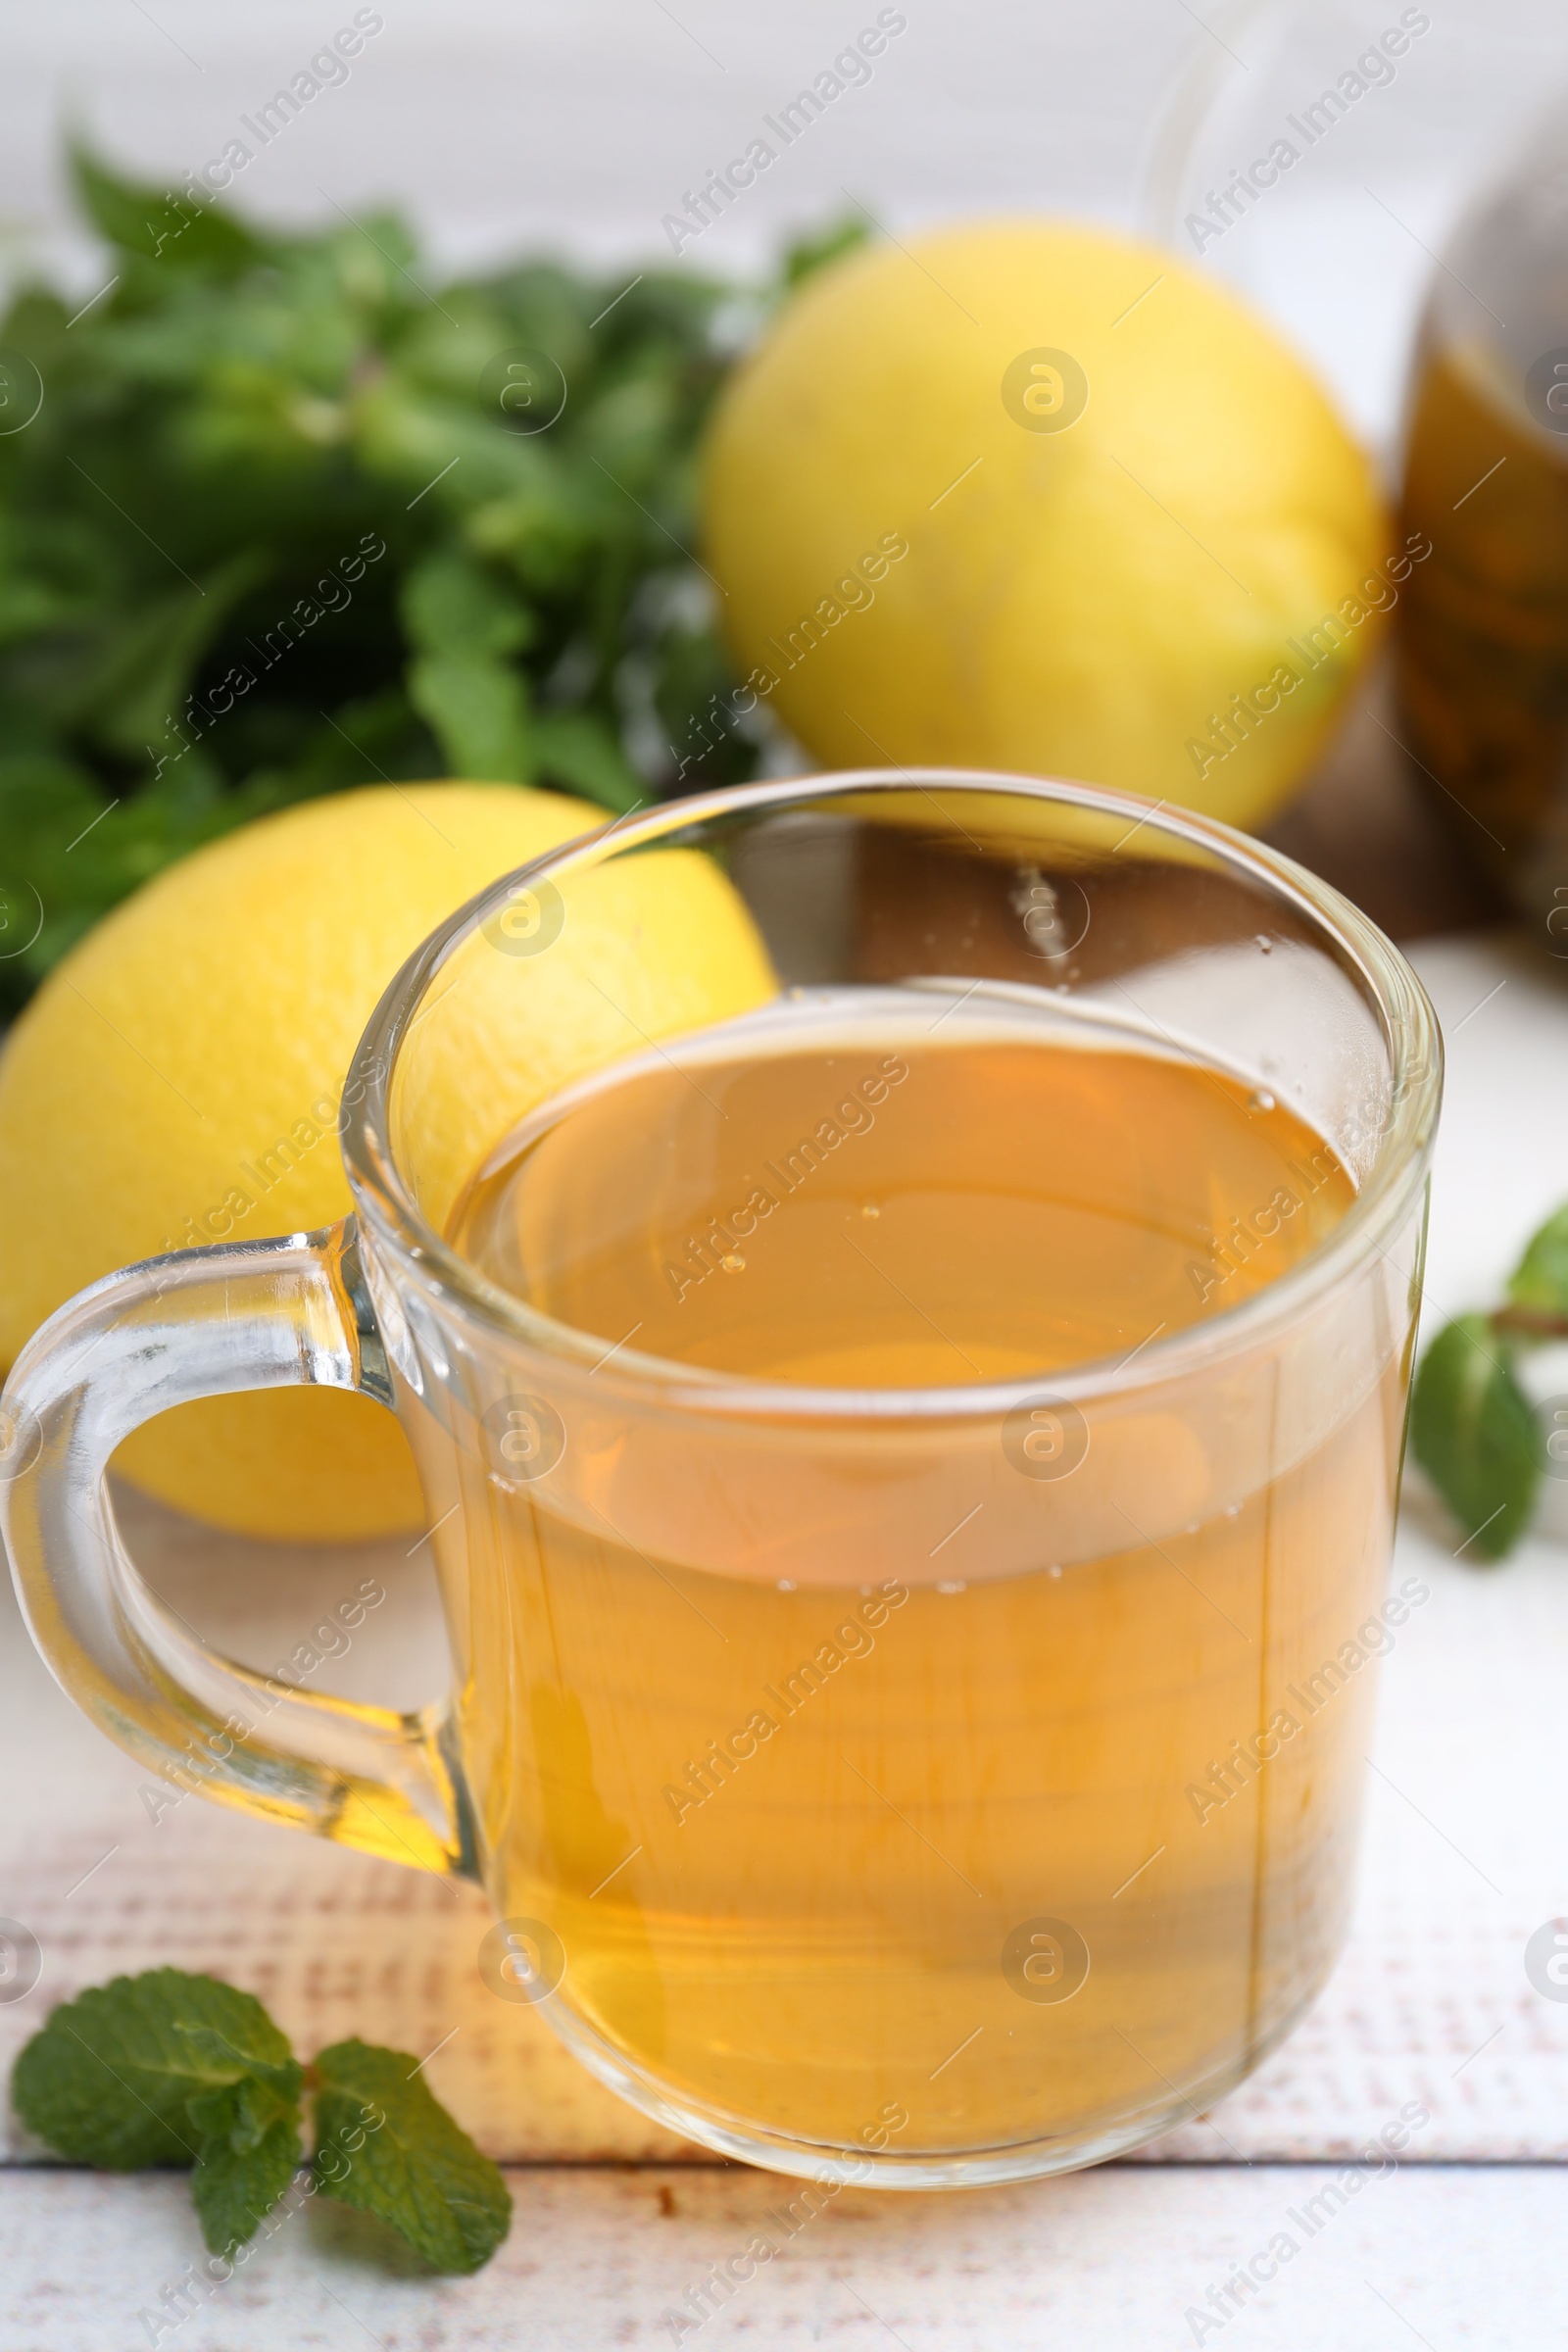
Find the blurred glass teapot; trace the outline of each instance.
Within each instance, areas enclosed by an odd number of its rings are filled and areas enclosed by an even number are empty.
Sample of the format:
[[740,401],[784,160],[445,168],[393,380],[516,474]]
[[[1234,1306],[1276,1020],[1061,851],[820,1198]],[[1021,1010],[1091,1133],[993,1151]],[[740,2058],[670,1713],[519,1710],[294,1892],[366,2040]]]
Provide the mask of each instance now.
[[1421,764],[1432,802],[1550,952],[1568,959],[1568,92],[1562,93],[1524,149],[1515,169],[1473,207],[1446,251],[1423,316],[1412,378],[1402,494],[1403,528],[1426,533],[1434,552],[1413,573],[1398,615],[1396,662],[1406,742]]

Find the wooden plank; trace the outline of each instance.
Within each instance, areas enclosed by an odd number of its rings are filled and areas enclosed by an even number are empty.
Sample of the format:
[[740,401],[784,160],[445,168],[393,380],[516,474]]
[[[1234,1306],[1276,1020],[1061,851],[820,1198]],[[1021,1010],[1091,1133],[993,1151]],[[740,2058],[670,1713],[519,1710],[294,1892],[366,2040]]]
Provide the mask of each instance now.
[[[389,2274],[359,2217],[318,2205],[289,2217],[232,2279],[182,2308],[176,2292],[205,2258],[180,2179],[14,2172],[0,2185],[0,2352],[112,2352],[152,2343],[206,2352],[347,2352],[378,2341],[386,2350],[578,2352],[585,2347],[760,2344],[774,2352],[830,2342],[854,2352],[1041,2352],[1044,2346],[1092,2344],[1097,2352],[1174,2352],[1197,2343],[1283,2352],[1537,2351],[1568,2333],[1568,2289],[1559,2251],[1568,2222],[1568,2175],[1553,2169],[1402,2169],[1350,2181],[1324,2168],[1110,2168],[1021,2188],[908,2198],[847,2189],[811,2217],[796,2185],[741,2170],[514,2172],[513,2234],[486,2271],[466,2281]],[[727,2297],[700,2290],[731,2261],[740,2276]],[[1225,2291],[1244,2265],[1254,2277]]]

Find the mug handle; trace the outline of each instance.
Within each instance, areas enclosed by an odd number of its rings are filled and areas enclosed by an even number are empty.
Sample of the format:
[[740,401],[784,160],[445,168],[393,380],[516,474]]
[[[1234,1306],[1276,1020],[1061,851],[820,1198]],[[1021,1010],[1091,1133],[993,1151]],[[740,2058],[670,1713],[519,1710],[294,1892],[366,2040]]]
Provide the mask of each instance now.
[[206,1396],[303,1384],[356,1390],[391,1407],[392,1382],[362,1263],[355,1217],[314,1233],[179,1251],[107,1275],[57,1310],[23,1350],[0,1397],[0,1520],[24,1612],[35,1643],[69,1696],[115,1741],[174,1788],[373,1853],[446,1874],[475,1877],[473,1842],[445,1702],[409,1714],[296,1690],[212,1651],[151,1592],[127,1555],[106,1488],[106,1467],[119,1442],[155,1413]]

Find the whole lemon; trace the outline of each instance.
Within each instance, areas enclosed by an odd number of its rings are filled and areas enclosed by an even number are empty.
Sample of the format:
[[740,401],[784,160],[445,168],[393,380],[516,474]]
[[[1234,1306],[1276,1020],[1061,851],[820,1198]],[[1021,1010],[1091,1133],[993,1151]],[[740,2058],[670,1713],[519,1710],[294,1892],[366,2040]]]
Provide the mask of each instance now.
[[810,279],[721,396],[706,450],[706,558],[723,592],[722,621],[747,684],[825,764],[963,764],[1072,776],[1187,804],[1245,826],[1265,818],[1310,766],[1396,592],[1384,571],[1386,515],[1368,463],[1302,364],[1234,298],[1166,252],[1082,224],[1022,221],[973,225],[858,252]]
[[[505,785],[444,783],[355,790],[270,816],[206,847],[155,878],[96,927],[58,967],[17,1023],[0,1057],[0,1359],[8,1363],[46,1315],[80,1287],[121,1265],[172,1249],[328,1225],[352,1205],[338,1147],[339,1092],[364,1026],[400,963],[446,914],[498,875],[603,822],[603,812],[562,795]],[[431,1140],[446,1196],[514,1115],[630,1044],[758,1004],[776,986],[747,912],[714,864],[693,851],[655,851],[591,871],[547,957],[489,956],[487,1022],[469,1040],[473,1070],[441,1068],[443,1135]],[[207,1399],[167,1412],[125,1441],[115,1465],[135,1484],[198,1517],[258,1536],[343,1541],[419,1525],[422,1505],[411,1454],[396,1420],[374,1401],[337,1391],[281,1390]],[[531,978],[548,966],[548,1019],[507,1019],[505,986]]]

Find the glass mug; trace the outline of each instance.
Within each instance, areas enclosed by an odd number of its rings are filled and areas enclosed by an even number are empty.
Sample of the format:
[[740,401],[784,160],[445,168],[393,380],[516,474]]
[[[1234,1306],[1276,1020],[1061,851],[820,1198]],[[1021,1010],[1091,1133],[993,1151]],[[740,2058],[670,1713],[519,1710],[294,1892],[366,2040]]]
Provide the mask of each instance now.
[[[1293,2027],[1334,1962],[1347,1918],[1414,1338],[1441,1054],[1432,1008],[1401,956],[1345,899],[1283,858],[1198,815],[1077,784],[933,770],[770,782],[657,808],[551,852],[454,914],[391,983],[347,1078],[344,1147],[356,1212],[331,1231],[177,1252],[107,1277],[58,1312],[26,1348],[6,1390],[5,1534],[33,1638],[69,1693],[122,1747],[222,1802],[486,1886],[497,1920],[477,1958],[493,1985],[525,1992],[582,2063],[637,2108],[713,2150],[789,2173],[912,2188],[1021,2180],[1112,2156],[1215,2101]],[[1106,1072],[1225,1119],[1290,1107],[1319,1148],[1258,1213],[1207,1234],[1192,1289],[1237,1274],[1236,1297],[1049,1372],[880,1385],[719,1370],[548,1310],[450,1244],[462,1184],[506,1131],[563,1085],[612,1107],[622,1065],[712,1130],[679,1167],[632,1118],[630,1162],[588,1161],[551,1214],[592,1253],[629,1163],[687,1246],[649,1332],[679,1328],[688,1277],[732,1315],[775,1244],[717,1178],[725,1117],[745,1097],[746,1054],[713,1076],[714,1004],[743,1038],[813,1020],[858,1075],[811,1152],[788,1125],[767,1164],[872,1267],[842,1278],[882,1299],[871,1170],[963,1145],[947,1095],[973,1053],[1023,1035],[1075,1049],[1052,1067]],[[138,1579],[116,1530],[104,1470],[120,1439],[163,1407],[214,1393],[309,1383],[360,1390],[398,1412],[420,1469],[456,1670],[450,1700],[412,1716],[288,1690],[207,1650]],[[759,942],[739,1006],[703,968],[707,917],[651,951],[644,921],[667,875]],[[1344,1210],[1270,1280],[1267,1241],[1291,1199],[1339,1172]],[[1157,1107],[1127,1132],[1151,1184],[1176,1150]],[[999,1154],[1025,1109],[992,1088],[973,1112]],[[1036,1159],[1076,1166],[1092,1107]],[[1137,1291],[1138,1238],[1095,1261]],[[996,1193],[985,1215],[1035,1215]]]

